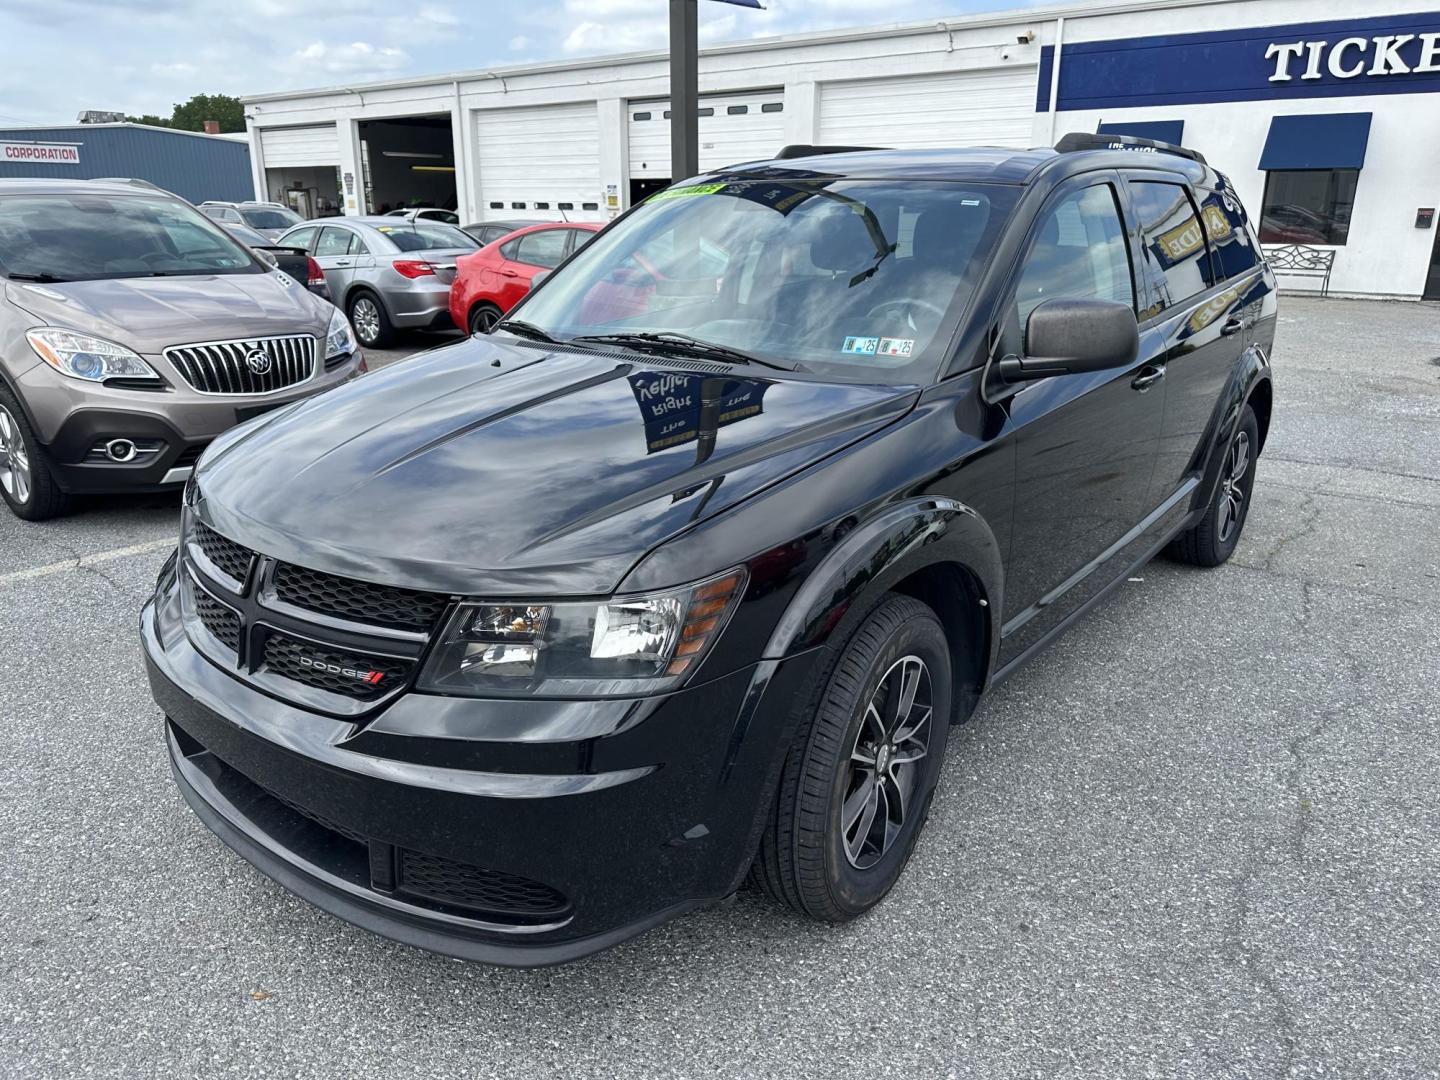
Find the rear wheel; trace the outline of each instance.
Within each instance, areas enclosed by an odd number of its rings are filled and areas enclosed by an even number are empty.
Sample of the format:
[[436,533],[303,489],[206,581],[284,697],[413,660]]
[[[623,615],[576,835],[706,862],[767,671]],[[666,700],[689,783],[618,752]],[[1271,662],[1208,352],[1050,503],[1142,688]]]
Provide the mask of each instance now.
[[1176,538],[1166,549],[1166,554],[1178,561],[1206,567],[1218,566],[1228,560],[1236,548],[1248,514],[1255,473],[1255,462],[1259,447],[1258,424],[1252,408],[1247,404],[1243,409],[1237,429],[1226,451],[1216,492],[1206,513],[1197,524]]
[[846,922],[875,906],[898,880],[927,816],[949,732],[951,703],[950,655],[943,627],[931,609],[911,597],[891,595],[869,615],[846,644],[821,690],[784,766],[773,816],[763,835],[753,877],[771,896],[804,914],[826,922]]
[[488,334],[501,319],[502,315],[499,309],[494,305],[482,302],[478,304],[471,310],[469,318],[469,329],[471,334]]
[[363,346],[371,348],[384,348],[393,342],[394,330],[384,306],[374,294],[367,292],[358,292],[350,299],[347,314],[358,339]]
[[0,496],[15,514],[22,519],[36,521],[56,517],[68,508],[69,498],[57,485],[49,468],[47,455],[36,439],[14,397],[6,390],[0,389]]

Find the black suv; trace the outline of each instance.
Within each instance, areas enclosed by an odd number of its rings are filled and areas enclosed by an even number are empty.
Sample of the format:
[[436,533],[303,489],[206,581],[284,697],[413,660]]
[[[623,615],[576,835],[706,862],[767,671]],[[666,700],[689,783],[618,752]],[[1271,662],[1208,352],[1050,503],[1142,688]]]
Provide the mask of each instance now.
[[239,853],[304,898],[375,932],[459,957],[521,966],[584,956],[737,889],[748,876],[781,902],[822,921],[846,921],[878,903],[900,875],[926,817],[952,721],[1162,547],[1183,561],[1213,567],[1236,547],[1270,417],[1275,284],[1231,184],[1193,152],[1130,140],[1067,137],[1057,149],[795,153],[688,181],[638,205],[558,269],[494,333],[425,354],[222,435],[204,457],[186,493],[181,540],[141,618],[144,648],[179,787],[200,817]]

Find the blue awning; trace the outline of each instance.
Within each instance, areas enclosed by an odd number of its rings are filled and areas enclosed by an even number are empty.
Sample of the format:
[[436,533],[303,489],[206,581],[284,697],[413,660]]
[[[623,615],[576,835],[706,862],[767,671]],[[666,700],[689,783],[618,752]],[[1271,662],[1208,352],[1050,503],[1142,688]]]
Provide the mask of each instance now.
[[1274,116],[1272,121],[1259,165],[1261,170],[1361,169],[1364,163],[1372,114],[1364,112]]
[[1099,125],[1097,133],[1138,137],[1182,146],[1184,120],[1168,120],[1166,121],[1142,121],[1103,123]]

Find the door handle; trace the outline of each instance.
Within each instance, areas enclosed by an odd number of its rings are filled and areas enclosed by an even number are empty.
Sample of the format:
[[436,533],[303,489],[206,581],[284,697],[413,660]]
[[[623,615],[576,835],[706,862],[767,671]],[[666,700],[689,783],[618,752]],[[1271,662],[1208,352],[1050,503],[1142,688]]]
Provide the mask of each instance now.
[[333,263],[333,267],[338,268],[346,268],[352,266],[351,262],[347,260],[343,261],[338,261],[338,260]]
[[1244,330],[1246,326],[1245,320],[1237,316],[1232,316],[1221,327],[1220,332],[1222,336],[1232,336]]
[[500,271],[501,276],[510,277],[510,278],[519,277],[518,272],[507,268]]
[[1131,387],[1143,393],[1165,377],[1166,371],[1163,366],[1145,366],[1130,383]]

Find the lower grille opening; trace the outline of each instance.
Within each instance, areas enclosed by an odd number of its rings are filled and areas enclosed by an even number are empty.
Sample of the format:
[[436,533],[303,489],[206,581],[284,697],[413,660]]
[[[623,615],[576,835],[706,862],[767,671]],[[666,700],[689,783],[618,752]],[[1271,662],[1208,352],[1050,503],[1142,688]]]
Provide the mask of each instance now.
[[405,849],[397,849],[396,858],[399,875],[396,890],[409,896],[443,905],[482,913],[536,918],[561,914],[568,906],[565,896],[549,886],[523,877]]
[[557,889],[524,877],[372,841],[359,832],[265,788],[218,758],[171,720],[170,727],[184,756],[209,776],[226,798],[250,820],[306,862],[356,884],[375,888],[375,852],[394,853],[395,887],[377,890],[413,906],[468,917],[525,924],[557,921],[569,912],[570,901]]

